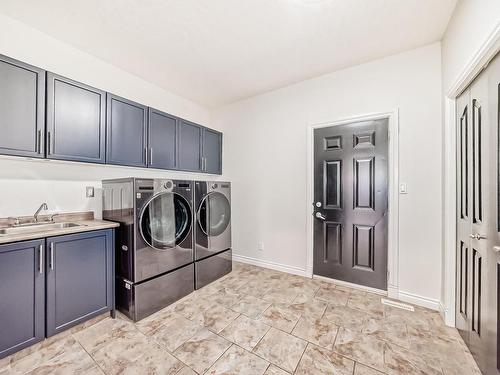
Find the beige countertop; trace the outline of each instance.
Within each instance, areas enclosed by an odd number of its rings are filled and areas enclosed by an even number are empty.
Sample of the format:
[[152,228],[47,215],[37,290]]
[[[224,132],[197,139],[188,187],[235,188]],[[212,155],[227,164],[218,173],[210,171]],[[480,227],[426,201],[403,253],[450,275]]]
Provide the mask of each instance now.
[[[114,228],[119,227],[119,223],[109,221],[93,219],[93,216],[86,215],[84,216],[63,216],[54,222],[68,222],[80,224],[79,226],[64,228],[52,228],[38,231],[12,234],[0,234],[0,244],[30,240],[43,238],[91,231]],[[0,225],[0,227],[6,228],[4,226]]]

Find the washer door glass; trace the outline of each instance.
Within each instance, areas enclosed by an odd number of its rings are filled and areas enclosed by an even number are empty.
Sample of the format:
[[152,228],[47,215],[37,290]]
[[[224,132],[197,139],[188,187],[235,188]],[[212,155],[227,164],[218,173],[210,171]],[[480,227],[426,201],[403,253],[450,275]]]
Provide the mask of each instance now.
[[231,216],[230,204],[227,198],[222,194],[218,192],[211,192],[201,202],[198,212],[198,222],[203,232],[209,236],[218,236],[224,233],[230,222]]
[[156,249],[169,249],[182,242],[188,234],[191,226],[191,218],[189,204],[183,197],[175,193],[166,192],[156,195],[148,202],[143,210],[140,220],[141,234],[146,243]]

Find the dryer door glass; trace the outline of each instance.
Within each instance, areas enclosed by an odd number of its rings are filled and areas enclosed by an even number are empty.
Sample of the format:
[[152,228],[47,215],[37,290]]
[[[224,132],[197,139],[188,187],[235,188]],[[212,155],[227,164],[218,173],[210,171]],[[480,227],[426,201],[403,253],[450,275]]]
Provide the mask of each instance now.
[[230,222],[231,214],[229,201],[224,195],[218,192],[212,192],[205,197],[201,203],[198,212],[198,222],[203,232],[209,236],[218,236],[224,233]]
[[156,195],[147,203],[142,213],[140,220],[141,233],[146,243],[152,247],[161,250],[171,248],[183,241],[189,232],[191,223],[191,216],[188,202],[181,196],[175,193],[166,192]]

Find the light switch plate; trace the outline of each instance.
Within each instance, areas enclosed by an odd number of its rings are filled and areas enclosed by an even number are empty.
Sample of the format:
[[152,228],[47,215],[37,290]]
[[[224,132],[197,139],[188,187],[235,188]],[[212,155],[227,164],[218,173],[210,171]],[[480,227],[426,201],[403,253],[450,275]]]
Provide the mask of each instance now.
[[94,197],[94,187],[92,186],[87,186],[86,189],[86,197],[90,198]]
[[407,194],[407,184],[405,183],[401,183],[399,188],[400,194]]

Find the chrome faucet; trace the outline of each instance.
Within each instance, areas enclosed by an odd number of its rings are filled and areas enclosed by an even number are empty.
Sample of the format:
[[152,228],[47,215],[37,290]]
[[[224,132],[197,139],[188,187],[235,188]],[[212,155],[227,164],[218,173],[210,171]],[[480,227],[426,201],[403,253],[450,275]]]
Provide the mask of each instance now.
[[39,214],[42,210],[48,210],[48,207],[46,203],[42,203],[42,204],[37,210],[34,214],[34,221],[35,223],[38,222],[38,218]]

